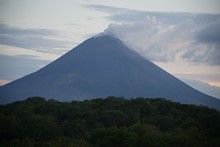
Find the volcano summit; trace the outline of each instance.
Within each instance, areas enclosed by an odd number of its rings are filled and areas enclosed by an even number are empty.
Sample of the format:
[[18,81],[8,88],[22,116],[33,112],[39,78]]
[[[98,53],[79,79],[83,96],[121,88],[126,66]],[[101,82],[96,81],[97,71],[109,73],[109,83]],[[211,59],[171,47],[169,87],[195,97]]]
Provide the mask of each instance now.
[[101,34],[93,37],[85,41],[58,59],[38,71],[0,87],[0,103],[2,104],[25,99],[28,97],[37,96],[41,96],[48,99],[51,98],[62,101],[66,101],[90,99],[99,97],[116,96],[122,96],[126,98],[145,97],[160,97],[187,104],[205,105],[220,110],[220,100],[204,94],[192,88],[157,66],[151,62],[142,57],[138,54],[124,45],[118,38],[111,34]]

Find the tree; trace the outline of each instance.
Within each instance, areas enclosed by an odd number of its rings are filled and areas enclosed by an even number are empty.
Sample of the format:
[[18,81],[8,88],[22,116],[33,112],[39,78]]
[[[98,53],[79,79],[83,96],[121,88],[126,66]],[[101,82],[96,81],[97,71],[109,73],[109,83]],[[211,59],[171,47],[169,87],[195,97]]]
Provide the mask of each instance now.
[[103,120],[104,120],[104,124],[114,126],[116,128],[118,128],[119,125],[123,123],[126,119],[126,117],[125,113],[121,112],[123,111],[117,110],[108,110],[104,113]]

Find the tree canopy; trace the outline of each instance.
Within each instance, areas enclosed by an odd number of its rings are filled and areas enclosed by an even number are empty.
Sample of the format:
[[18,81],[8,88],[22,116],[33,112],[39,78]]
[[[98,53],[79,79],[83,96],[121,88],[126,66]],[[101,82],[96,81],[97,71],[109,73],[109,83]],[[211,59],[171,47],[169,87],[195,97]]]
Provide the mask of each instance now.
[[107,98],[98,98],[90,100],[66,102],[61,102],[51,99],[50,101],[40,97],[35,97],[29,98],[24,101],[19,101],[5,105],[0,105],[0,146],[60,146],[93,147],[109,147],[114,146],[123,147],[170,146],[220,146],[220,114],[217,110],[202,106],[189,105],[176,103],[160,98],[144,98],[126,99],[112,96]]

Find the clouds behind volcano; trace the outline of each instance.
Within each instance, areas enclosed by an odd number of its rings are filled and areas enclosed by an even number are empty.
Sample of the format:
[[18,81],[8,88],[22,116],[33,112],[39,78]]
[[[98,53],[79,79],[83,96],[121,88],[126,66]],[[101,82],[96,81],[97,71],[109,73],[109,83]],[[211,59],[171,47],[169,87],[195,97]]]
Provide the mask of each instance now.
[[219,30],[220,26],[219,19],[214,20],[211,22],[201,23],[201,19],[199,22],[197,17],[191,19],[188,13],[189,17],[175,22],[166,20],[166,22],[156,16],[147,16],[141,21],[130,23],[126,22],[120,23],[114,23],[110,24],[107,30],[113,33],[119,37],[125,44],[134,49],[143,56],[152,61],[167,62],[171,62],[177,59],[177,58],[181,58],[193,64],[201,64],[216,65],[220,65],[220,53],[219,44],[220,32]]

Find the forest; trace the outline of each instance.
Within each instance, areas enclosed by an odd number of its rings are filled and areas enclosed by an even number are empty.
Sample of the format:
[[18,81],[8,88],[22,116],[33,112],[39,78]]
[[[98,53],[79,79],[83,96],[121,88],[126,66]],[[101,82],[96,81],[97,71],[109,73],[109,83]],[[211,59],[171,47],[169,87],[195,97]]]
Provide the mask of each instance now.
[[182,104],[159,98],[139,98],[127,99],[120,97],[111,96],[107,98],[99,98],[81,101],[63,102],[57,101],[52,99],[48,100],[40,97],[32,97],[25,100],[4,105],[0,105],[0,146],[8,147],[21,146],[33,147],[37,146],[46,147],[69,147],[67,146],[76,147],[155,147],[159,146],[168,147],[187,147],[191,146],[220,147],[220,114],[217,110],[202,106]]

